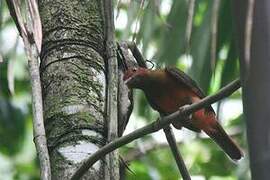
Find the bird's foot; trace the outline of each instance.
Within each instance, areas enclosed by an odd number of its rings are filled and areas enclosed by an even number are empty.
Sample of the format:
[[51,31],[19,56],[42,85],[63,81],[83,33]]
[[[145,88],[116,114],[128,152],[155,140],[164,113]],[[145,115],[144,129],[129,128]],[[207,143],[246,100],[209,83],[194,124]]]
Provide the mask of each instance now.
[[185,113],[186,109],[191,105],[184,105],[180,107],[179,110],[179,114],[181,114],[181,118],[185,119],[186,120],[191,120],[192,116],[192,114],[187,114]]

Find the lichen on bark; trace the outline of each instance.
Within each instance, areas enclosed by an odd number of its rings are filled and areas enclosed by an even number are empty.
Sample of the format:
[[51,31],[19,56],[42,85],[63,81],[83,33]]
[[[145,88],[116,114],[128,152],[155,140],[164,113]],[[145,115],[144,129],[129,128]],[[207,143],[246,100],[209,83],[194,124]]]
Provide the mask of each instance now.
[[[43,30],[43,42],[42,47],[40,73],[42,84],[44,107],[45,125],[51,161],[53,179],[68,179],[83,159],[105,144],[106,140],[105,105],[105,92],[106,84],[104,56],[105,58],[103,5],[101,0],[96,0],[90,1],[88,0],[39,0],[39,8]],[[100,161],[98,165],[92,167],[84,177],[84,179],[103,179],[103,161]],[[85,151],[85,147],[89,149],[89,151]]]

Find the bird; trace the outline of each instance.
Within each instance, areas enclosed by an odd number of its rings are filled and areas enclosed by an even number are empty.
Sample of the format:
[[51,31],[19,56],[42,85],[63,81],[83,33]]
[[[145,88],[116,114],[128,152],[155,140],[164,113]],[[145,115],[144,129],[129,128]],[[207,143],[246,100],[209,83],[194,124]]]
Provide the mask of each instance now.
[[[168,115],[177,111],[182,106],[198,102],[206,96],[204,94],[195,81],[182,71],[175,67],[167,67],[163,69],[150,69],[139,67],[135,68],[129,68],[124,74],[123,80],[129,89],[139,89],[143,91],[151,107],[162,115]],[[193,113],[189,119],[185,121],[175,121],[171,124],[177,129],[184,127],[196,132],[200,132],[203,131],[218,144],[225,153],[234,161],[239,160],[244,156],[241,149],[224,130],[217,120],[216,113],[210,105]]]

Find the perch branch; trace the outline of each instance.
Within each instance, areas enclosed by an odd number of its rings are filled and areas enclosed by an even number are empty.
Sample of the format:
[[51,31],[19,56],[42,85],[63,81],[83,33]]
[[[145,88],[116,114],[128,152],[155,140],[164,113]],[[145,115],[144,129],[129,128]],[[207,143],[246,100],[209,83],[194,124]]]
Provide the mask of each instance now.
[[84,162],[82,164],[78,169],[73,175],[71,179],[72,180],[77,180],[97,161],[102,157],[103,157],[107,154],[120,147],[133,141],[134,140],[146,135],[157,131],[167,126],[175,120],[179,120],[179,117],[184,116],[186,116],[202,108],[210,105],[222,99],[222,98],[226,97],[230,95],[238,89],[239,89],[241,85],[239,79],[237,79],[221,89],[220,91],[215,94],[211,96],[208,96],[204,98],[197,103],[180,107],[179,110],[167,116],[166,116],[159,120],[151,123],[141,128],[140,128],[125,136],[120,137],[109,143],[94,153]]

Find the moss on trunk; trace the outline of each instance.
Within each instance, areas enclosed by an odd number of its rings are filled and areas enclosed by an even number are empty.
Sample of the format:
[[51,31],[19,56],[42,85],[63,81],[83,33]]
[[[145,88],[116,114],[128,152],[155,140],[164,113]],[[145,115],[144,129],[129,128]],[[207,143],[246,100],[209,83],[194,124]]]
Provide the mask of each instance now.
[[[102,1],[98,0],[89,1],[85,0],[77,0],[73,1],[69,0],[39,0],[39,7],[43,29],[43,40],[41,56],[41,75],[44,105],[45,124],[51,161],[53,179],[67,179],[83,159],[105,144],[106,138],[105,105],[105,88],[106,84],[104,59],[105,55],[103,6]],[[85,179],[103,179],[104,173],[104,164],[102,161],[99,166],[97,165],[92,168],[85,177]],[[90,151],[83,151],[88,147]],[[73,150],[68,147],[74,146]]]

